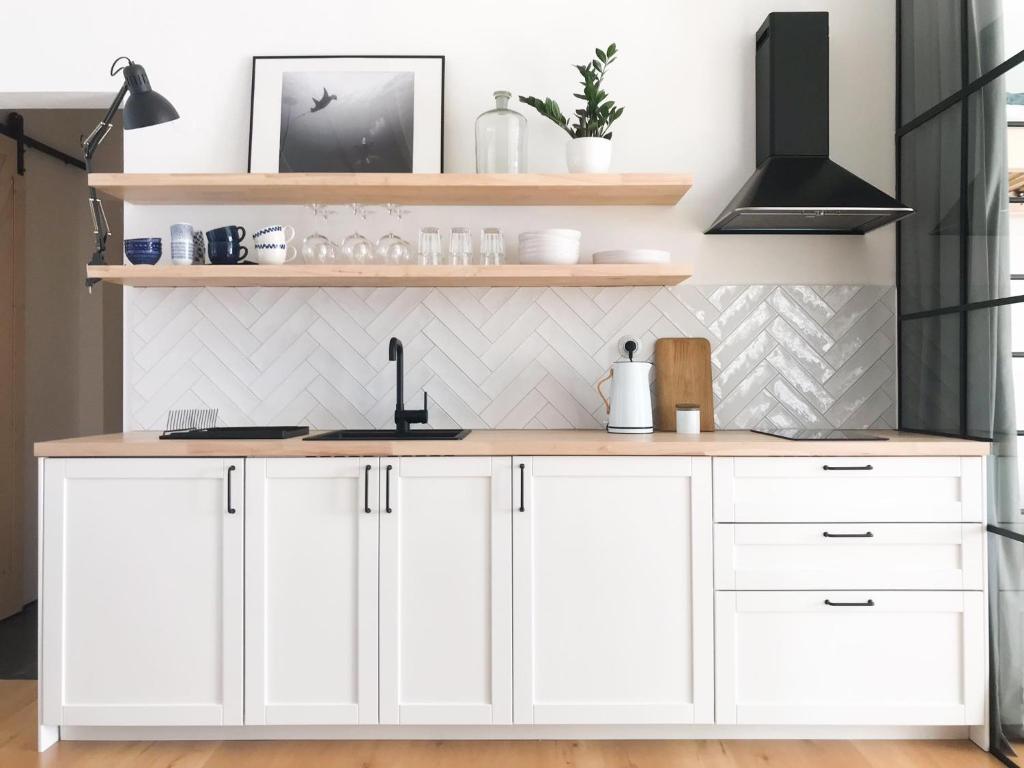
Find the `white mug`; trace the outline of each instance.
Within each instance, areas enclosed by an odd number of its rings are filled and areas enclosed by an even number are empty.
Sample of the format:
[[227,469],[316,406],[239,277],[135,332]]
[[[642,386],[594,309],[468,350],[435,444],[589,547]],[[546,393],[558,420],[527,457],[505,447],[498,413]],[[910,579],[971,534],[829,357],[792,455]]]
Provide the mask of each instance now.
[[290,246],[282,242],[275,242],[257,241],[253,243],[257,262],[261,264],[274,265],[278,265],[293,261],[297,257],[297,251],[295,246]]
[[252,235],[257,263],[277,265],[292,261],[297,257],[297,248],[288,245],[295,235],[294,228],[288,225],[273,225],[259,229]]

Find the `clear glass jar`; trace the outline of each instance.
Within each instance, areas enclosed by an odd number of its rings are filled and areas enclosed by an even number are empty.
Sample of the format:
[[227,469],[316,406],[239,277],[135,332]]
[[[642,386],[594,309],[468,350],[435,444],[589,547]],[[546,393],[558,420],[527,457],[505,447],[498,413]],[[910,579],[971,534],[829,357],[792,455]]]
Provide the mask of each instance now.
[[506,91],[497,91],[493,94],[496,101],[495,109],[482,113],[476,120],[476,173],[525,173],[527,169],[527,122],[524,116],[508,107],[511,92]]

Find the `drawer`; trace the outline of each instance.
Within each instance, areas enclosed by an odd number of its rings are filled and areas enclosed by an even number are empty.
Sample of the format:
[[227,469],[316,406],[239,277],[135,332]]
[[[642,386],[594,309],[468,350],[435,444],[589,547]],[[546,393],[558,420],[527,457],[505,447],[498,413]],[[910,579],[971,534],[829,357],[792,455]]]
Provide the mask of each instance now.
[[718,522],[983,522],[983,459],[976,457],[782,457],[778,458],[723,458],[714,460],[714,515]]
[[716,592],[716,722],[750,724],[896,725],[977,725],[984,720],[986,655],[983,592],[871,592],[784,591],[778,592]]
[[981,524],[940,523],[900,524],[749,524],[715,524],[715,589],[761,590],[834,589],[896,589],[979,590],[983,588],[984,571],[983,560],[984,532]]

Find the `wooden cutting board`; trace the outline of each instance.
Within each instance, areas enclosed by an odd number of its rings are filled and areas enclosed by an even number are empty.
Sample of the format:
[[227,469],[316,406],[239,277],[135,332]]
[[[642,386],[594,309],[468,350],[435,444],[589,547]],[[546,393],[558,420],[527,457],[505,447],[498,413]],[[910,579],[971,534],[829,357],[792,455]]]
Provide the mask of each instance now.
[[710,342],[704,338],[661,338],[656,341],[654,358],[656,403],[656,430],[675,432],[675,405],[685,403],[697,404],[701,410],[701,432],[715,431],[710,352]]

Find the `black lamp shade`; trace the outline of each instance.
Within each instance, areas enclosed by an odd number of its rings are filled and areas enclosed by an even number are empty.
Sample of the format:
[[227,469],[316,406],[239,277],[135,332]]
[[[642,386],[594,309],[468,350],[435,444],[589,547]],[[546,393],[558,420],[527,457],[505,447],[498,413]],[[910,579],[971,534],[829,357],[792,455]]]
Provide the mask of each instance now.
[[150,90],[145,92],[130,95],[125,104],[123,112],[123,125],[126,130],[142,128],[175,120],[179,118],[179,114],[168,100],[155,91]]
[[172,121],[179,118],[177,111],[169,101],[151,88],[145,68],[133,62],[124,68],[124,76],[130,94],[125,104],[123,114],[123,125],[126,130],[146,127]]

